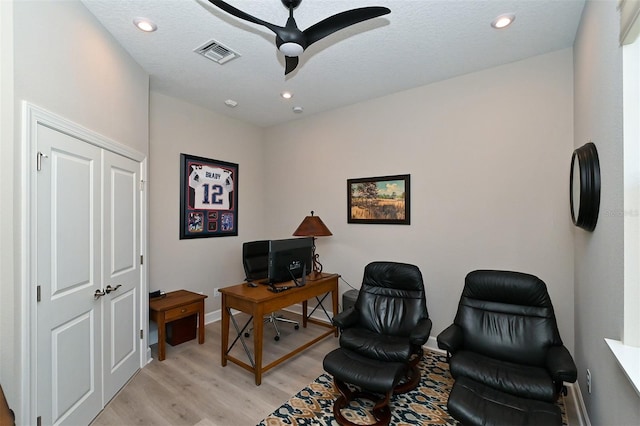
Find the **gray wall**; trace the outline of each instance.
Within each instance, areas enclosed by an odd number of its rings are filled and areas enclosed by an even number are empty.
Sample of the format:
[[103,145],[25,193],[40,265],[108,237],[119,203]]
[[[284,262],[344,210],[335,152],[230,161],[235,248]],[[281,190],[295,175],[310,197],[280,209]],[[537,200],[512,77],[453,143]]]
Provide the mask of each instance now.
[[[574,232],[575,244],[575,359],[578,367],[580,387],[590,420],[595,425],[637,425],[640,418],[640,407],[637,395],[624,375],[604,341],[604,337],[621,340],[623,323],[624,231],[623,223],[623,156],[622,75],[622,50],[618,41],[619,17],[615,1],[587,1],[574,46],[574,118],[575,148],[593,140],[598,148],[602,179],[600,216],[595,230],[592,234],[576,228]],[[591,370],[593,382],[591,395],[586,390],[586,368]]]
[[[568,205],[568,172],[573,143],[573,88],[572,49],[567,49],[395,94],[271,128],[266,131],[266,171],[272,184],[267,187],[266,224],[273,237],[289,237],[304,217],[313,209],[335,235],[318,239],[318,251],[326,271],[338,272],[352,285],[360,287],[364,265],[373,260],[393,260],[418,264],[426,282],[428,306],[434,325],[431,335],[435,336],[453,321],[466,273],[479,268],[516,270],[535,274],[547,283],[558,316],[560,331],[569,349],[573,352],[573,232]],[[411,173],[411,226],[347,224],[346,179]]]
[[[269,179],[265,178],[262,136],[261,129],[164,95],[151,92],[150,113],[150,129],[151,145],[149,174],[150,212],[149,289],[169,291],[182,288],[206,294],[206,311],[211,312],[220,308],[220,299],[214,289],[242,282],[244,275],[241,260],[241,242],[264,238],[264,187],[269,184]],[[238,214],[239,236],[179,240],[179,165],[180,153],[194,155],[238,164]]]
[[[546,281],[555,304],[561,331],[568,347],[573,351],[573,232],[568,209],[568,164],[573,147],[573,84],[572,49],[564,50],[403,92],[267,129],[258,129],[161,94],[151,93],[150,212],[150,289],[188,288],[208,294],[207,310],[210,314],[220,307],[214,289],[242,281],[240,258],[241,242],[257,238],[288,238],[309,211],[314,210],[335,234],[318,240],[318,250],[326,271],[338,272],[351,284],[359,287],[365,263],[375,260],[396,260],[418,264],[425,277],[435,335],[452,321],[466,273],[477,268],[509,269],[534,273]],[[179,241],[178,236],[178,161],[180,152],[240,163],[240,236]],[[350,225],[346,223],[346,182],[347,178],[407,173],[412,175],[412,226],[372,225]]]

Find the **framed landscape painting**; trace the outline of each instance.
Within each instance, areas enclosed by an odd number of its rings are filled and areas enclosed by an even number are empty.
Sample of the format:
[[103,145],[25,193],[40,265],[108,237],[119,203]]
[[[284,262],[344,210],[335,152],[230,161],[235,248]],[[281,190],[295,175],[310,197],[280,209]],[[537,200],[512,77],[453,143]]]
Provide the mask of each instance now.
[[180,239],[234,236],[238,236],[238,164],[184,154],[180,154]]
[[348,223],[391,224],[397,224],[410,225],[410,174],[400,175],[351,179],[347,179]]

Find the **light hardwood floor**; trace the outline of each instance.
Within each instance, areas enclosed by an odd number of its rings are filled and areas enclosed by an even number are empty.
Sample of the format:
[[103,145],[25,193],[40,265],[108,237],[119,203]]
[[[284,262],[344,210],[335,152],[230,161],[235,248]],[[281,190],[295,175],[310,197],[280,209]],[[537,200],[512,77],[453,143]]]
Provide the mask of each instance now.
[[[323,373],[322,362],[325,355],[338,346],[338,339],[330,336],[291,359],[263,374],[261,385],[256,387],[253,374],[230,362],[225,368],[220,365],[220,321],[206,325],[206,342],[200,346],[195,339],[174,347],[167,345],[166,360],[157,362],[157,344],[151,347],[154,360],[136,374],[95,419],[91,426],[121,425],[222,426],[254,426],[318,376]],[[308,328],[296,330],[289,324],[280,324],[281,338],[278,342],[273,340],[275,333],[268,323],[265,327],[264,356],[264,365],[319,334],[326,329],[310,324]],[[566,401],[570,425],[578,425],[571,391]],[[232,350],[233,355],[241,359],[246,359],[240,342]],[[236,317],[242,328],[248,316],[239,313]],[[295,314],[285,313],[288,318],[299,319]],[[251,337],[247,343],[252,350]]]
[[[161,362],[157,361],[157,345],[152,345],[152,362],[138,372],[105,408],[93,422],[92,426],[117,425],[146,425],[251,426],[255,425],[324,372],[322,366],[323,356],[338,346],[338,339],[331,336],[326,338],[289,360],[263,374],[261,385],[256,387],[253,374],[232,363],[222,368],[220,361],[220,321],[206,325],[205,344],[199,345],[196,339],[173,347],[167,344],[166,359]],[[305,329],[294,330],[293,325],[280,323],[281,339],[277,342],[273,340],[275,333],[271,324],[265,324],[264,335],[264,365],[318,335],[327,329],[311,324]],[[239,341],[231,352],[238,358],[247,360]],[[239,313],[236,317],[241,327],[248,317]],[[299,319],[295,314],[284,313],[288,318]],[[251,337],[247,343],[252,350]]]

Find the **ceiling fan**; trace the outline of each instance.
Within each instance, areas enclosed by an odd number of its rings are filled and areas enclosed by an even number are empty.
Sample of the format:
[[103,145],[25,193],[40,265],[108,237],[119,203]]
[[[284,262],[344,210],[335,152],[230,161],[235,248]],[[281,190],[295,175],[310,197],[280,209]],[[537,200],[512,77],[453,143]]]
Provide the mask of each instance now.
[[315,42],[335,32],[357,23],[390,13],[390,9],[378,6],[358,8],[338,13],[323,20],[302,31],[297,26],[292,12],[303,0],[281,0],[284,6],[289,9],[289,17],[284,27],[278,26],[254,17],[220,0],[208,0],[213,5],[238,18],[266,27],[276,34],[276,46],[285,56],[285,76],[293,71],[298,65],[299,57],[306,48]]

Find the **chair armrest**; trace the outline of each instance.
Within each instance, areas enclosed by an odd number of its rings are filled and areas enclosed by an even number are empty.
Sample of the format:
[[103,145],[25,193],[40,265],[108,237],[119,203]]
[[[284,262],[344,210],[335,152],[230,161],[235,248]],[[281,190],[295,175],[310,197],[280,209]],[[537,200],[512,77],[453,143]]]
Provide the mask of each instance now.
[[446,350],[449,354],[453,354],[459,350],[462,346],[463,342],[463,331],[457,324],[452,324],[440,333],[437,337],[437,343],[439,348]]
[[422,318],[418,323],[414,329],[411,332],[409,337],[412,344],[419,345],[421,346],[426,343],[429,338],[432,327],[432,321],[428,318]]
[[555,381],[559,381],[572,383],[577,380],[577,368],[571,355],[565,346],[551,346],[547,352],[546,365],[547,369],[554,380]]
[[332,321],[333,325],[337,327],[342,330],[350,327],[354,325],[358,322],[359,317],[359,313],[353,308],[355,307],[350,307],[333,317]]

